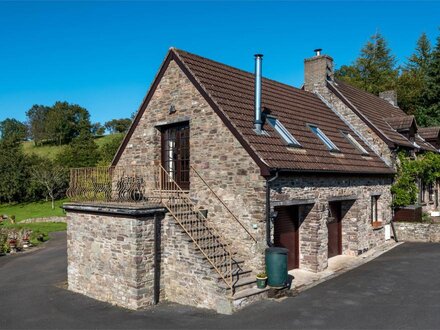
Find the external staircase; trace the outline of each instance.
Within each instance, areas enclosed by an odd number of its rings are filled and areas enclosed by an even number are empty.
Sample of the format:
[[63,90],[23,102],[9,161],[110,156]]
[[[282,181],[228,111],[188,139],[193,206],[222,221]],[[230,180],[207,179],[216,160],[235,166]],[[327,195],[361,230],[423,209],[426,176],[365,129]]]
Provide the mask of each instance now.
[[[180,227],[188,236],[188,242],[192,242],[196,248],[204,257],[216,275],[219,287],[227,292],[229,296],[232,300],[239,299],[261,293],[262,291],[256,288],[256,283],[255,276],[250,269],[244,267],[244,262],[219,231],[214,228],[209,222],[205,213],[201,210],[198,207],[189,196],[187,191],[182,190],[163,167],[160,167],[160,177],[157,181],[159,185],[158,189],[161,201]],[[212,190],[206,182],[194,168],[191,168],[195,175],[199,177],[210,190],[222,205],[224,205],[227,211],[238,225],[244,227],[221,200]],[[256,243],[256,239],[246,230],[248,234]]]

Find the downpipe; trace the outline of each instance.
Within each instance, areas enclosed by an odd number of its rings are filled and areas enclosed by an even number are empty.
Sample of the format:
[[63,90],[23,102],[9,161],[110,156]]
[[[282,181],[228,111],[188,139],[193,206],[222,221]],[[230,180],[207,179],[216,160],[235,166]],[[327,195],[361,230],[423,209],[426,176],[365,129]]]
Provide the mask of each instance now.
[[275,174],[276,175],[269,179],[266,179],[266,243],[268,247],[272,247],[273,245],[271,237],[271,214],[270,209],[271,211],[270,198],[270,183],[274,181],[278,178],[279,171],[277,169],[275,173]]

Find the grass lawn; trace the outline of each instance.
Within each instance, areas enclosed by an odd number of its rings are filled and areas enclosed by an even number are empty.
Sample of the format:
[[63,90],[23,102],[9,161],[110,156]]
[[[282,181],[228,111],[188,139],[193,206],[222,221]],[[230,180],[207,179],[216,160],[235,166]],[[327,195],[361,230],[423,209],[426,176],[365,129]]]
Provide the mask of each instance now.
[[50,145],[45,145],[36,147],[33,141],[26,141],[22,143],[24,153],[29,155],[30,154],[35,154],[41,157],[48,158],[52,160],[54,160],[58,154],[59,153],[63,150],[64,146]]
[[118,136],[122,136],[125,134],[120,133],[116,133],[114,134],[106,135],[101,137],[95,138],[95,142],[98,146],[100,149],[105,143],[110,142],[110,141]]
[[[60,146],[56,145],[45,145],[36,147],[33,141],[26,141],[22,143],[24,153],[29,155],[30,154],[35,154],[42,157],[47,158],[54,160],[58,154],[62,151],[65,146],[64,145]],[[120,133],[116,133],[95,138],[95,142],[100,149],[106,143],[110,141],[118,135],[124,135]]]
[[18,222],[25,219],[32,218],[42,217],[61,216],[65,215],[60,207],[68,199],[64,199],[55,201],[55,208],[56,209],[52,210],[50,201],[46,202],[43,201],[39,202],[26,203],[14,204],[0,204],[0,215],[5,214],[9,216],[15,215],[17,223]]

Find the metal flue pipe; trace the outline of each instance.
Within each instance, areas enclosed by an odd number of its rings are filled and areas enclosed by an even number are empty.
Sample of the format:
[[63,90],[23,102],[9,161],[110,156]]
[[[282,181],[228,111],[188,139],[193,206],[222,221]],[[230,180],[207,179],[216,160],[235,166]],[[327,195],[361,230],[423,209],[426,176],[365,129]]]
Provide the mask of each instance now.
[[254,90],[255,96],[254,108],[255,114],[254,127],[256,134],[261,134],[262,130],[262,123],[263,125],[262,118],[261,106],[262,74],[262,60],[263,54],[255,54],[255,92]]

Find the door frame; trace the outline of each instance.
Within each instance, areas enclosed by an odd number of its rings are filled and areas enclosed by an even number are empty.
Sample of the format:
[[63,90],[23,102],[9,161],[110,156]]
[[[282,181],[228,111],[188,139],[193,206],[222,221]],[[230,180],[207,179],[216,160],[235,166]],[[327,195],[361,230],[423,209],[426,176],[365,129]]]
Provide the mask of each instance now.
[[[300,252],[299,254],[300,244],[299,240],[300,238],[299,232],[300,228],[300,209],[299,211],[300,206],[298,205],[277,205],[279,206],[274,206],[274,211],[280,212],[279,211],[280,208],[285,208],[289,210],[294,213],[291,218],[293,221],[293,225],[295,229],[296,229],[294,235],[295,245],[294,247],[295,251],[294,263],[293,268],[289,269],[294,269],[299,268],[300,264]],[[278,216],[275,220],[274,225],[274,237],[275,235],[275,229],[276,223]],[[275,236],[274,238],[274,245],[277,246],[276,242],[275,241]],[[290,254],[290,249],[289,252]]]
[[[335,220],[331,222],[337,222],[337,236],[338,244],[337,248],[338,252],[337,255],[342,255],[342,201],[331,201],[333,202],[329,202],[329,212],[335,219]],[[327,231],[328,240],[330,237],[328,229],[328,225],[331,223],[327,221]],[[337,212],[333,213],[336,207]],[[328,241],[328,249],[330,245]],[[329,255],[328,258],[330,258]]]
[[[181,121],[183,122],[172,123],[172,124],[160,126],[160,131],[161,135],[160,140],[160,152],[161,164],[163,168],[167,171],[169,171],[168,167],[165,163],[167,159],[165,156],[165,151],[167,150],[165,147],[166,139],[165,137],[167,129],[168,130],[176,129],[175,148],[177,151],[177,158],[175,162],[175,175],[173,180],[177,183],[182,190],[189,190],[190,186],[190,128],[189,121]],[[178,128],[187,129],[188,133],[187,142],[187,159],[183,160],[178,158],[181,156],[180,148],[182,139],[178,134]],[[184,170],[187,172],[187,181],[182,181],[182,161],[186,160],[188,163],[188,169]]]

